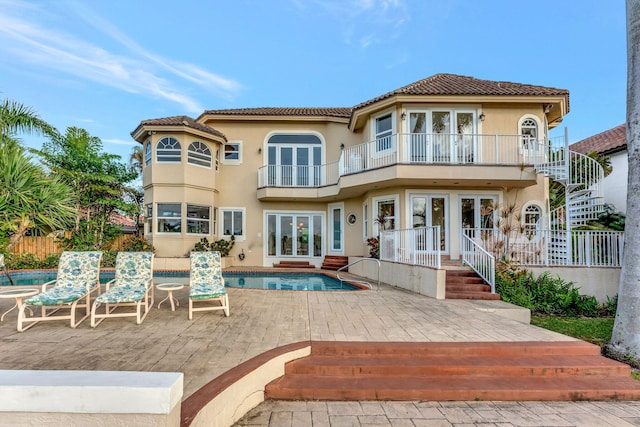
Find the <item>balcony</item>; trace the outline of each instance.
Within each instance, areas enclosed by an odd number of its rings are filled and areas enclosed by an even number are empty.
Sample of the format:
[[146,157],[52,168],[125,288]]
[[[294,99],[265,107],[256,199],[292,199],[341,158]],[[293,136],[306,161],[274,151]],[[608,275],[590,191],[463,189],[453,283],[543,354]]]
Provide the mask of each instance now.
[[345,148],[338,161],[317,166],[301,165],[263,165],[258,172],[258,195],[259,199],[326,198],[338,195],[352,195],[383,182],[394,185],[432,185],[517,186],[522,187],[535,184],[537,179],[534,165],[546,163],[550,147],[546,141],[538,141],[524,135],[438,134],[394,134],[386,137]]

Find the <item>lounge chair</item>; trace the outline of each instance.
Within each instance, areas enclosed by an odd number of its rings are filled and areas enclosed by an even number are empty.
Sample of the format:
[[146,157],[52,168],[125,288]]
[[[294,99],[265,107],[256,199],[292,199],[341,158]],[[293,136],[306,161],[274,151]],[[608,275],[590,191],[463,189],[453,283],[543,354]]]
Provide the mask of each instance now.
[[[145,318],[153,304],[154,299],[153,276],[153,262],[154,254],[150,252],[119,252],[116,258],[115,278],[106,284],[106,291],[96,298],[91,310],[91,326],[95,327],[107,317],[136,317],[136,323],[140,325]],[[121,307],[135,307],[135,311],[113,311]],[[105,312],[98,314],[98,309],[103,304]]]
[[[197,311],[220,310],[224,311],[225,316],[229,316],[229,300],[224,285],[224,280],[222,276],[220,252],[216,251],[210,252],[191,252],[190,259],[190,280],[189,303],[189,319],[193,319],[193,312]],[[217,302],[221,305],[214,305],[208,304],[204,306],[194,307],[194,302]]]
[[[27,299],[19,307],[17,330],[21,332],[33,326],[41,321],[58,320],[69,320],[71,328],[75,328],[90,315],[91,295],[95,292],[99,294],[100,290],[99,275],[102,252],[97,251],[77,252],[65,251],[61,255],[58,266],[57,279],[43,284],[41,293]],[[40,316],[26,316],[25,309],[29,306],[37,306],[41,307]],[[76,309],[85,307],[85,315],[76,322]],[[70,309],[69,314],[55,315],[60,309]]]

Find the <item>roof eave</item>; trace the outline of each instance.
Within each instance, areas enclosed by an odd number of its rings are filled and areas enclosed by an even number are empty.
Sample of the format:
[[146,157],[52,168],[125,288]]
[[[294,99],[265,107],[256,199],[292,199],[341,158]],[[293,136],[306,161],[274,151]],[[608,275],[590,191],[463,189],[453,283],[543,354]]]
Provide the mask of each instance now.
[[267,115],[245,114],[210,114],[204,113],[195,120],[198,122],[204,124],[210,121],[264,121],[284,121],[307,122],[332,122],[345,124],[349,122],[349,118],[323,115]]
[[136,141],[142,144],[147,138],[149,136],[157,132],[168,133],[186,133],[205,139],[223,144],[227,142],[226,136],[222,135],[217,135],[196,129],[186,125],[175,125],[153,124],[140,124],[131,134]]

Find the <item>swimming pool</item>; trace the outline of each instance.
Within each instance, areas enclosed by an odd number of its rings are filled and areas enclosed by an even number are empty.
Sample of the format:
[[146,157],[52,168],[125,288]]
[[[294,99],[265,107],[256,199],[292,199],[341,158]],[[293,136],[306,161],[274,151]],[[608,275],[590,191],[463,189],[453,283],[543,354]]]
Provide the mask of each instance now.
[[[257,272],[225,272],[223,275],[226,287],[273,290],[297,290],[316,291],[357,290],[362,289],[323,274],[305,273]],[[56,278],[56,271],[21,271],[10,273],[15,285],[40,285]],[[154,273],[154,284],[173,282],[188,283],[189,272],[184,271],[180,272],[158,271]],[[114,278],[114,271],[100,271],[100,282],[105,283]],[[11,284],[3,273],[0,277],[0,286],[7,286]]]

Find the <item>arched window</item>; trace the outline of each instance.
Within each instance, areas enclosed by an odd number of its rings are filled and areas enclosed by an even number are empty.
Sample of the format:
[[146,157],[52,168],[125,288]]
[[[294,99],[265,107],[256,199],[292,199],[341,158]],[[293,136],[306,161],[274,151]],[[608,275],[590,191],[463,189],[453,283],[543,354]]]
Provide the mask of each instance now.
[[152,153],[151,141],[147,141],[145,145],[144,160],[146,166],[149,166],[151,163],[151,151]]
[[181,145],[175,138],[171,137],[165,137],[158,142],[156,152],[156,162],[181,162]]
[[521,122],[520,129],[520,134],[522,135],[523,141],[526,144],[536,142],[538,139],[539,132],[538,131],[538,123],[532,118],[526,118]]
[[523,221],[523,227],[525,232],[529,233],[536,232],[537,226],[542,214],[542,209],[536,204],[530,204],[525,207],[522,215]]
[[212,157],[211,152],[207,145],[199,141],[194,141],[189,145],[188,150],[188,163],[209,168],[211,168],[212,161]]

